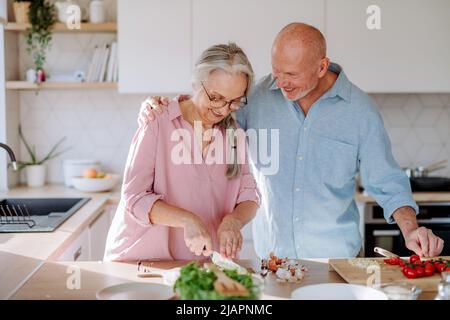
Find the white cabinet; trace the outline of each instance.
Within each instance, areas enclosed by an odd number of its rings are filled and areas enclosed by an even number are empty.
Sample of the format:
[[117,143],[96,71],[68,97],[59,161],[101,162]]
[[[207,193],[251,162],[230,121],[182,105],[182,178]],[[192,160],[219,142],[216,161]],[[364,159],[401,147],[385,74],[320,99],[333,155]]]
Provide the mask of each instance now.
[[106,240],[108,232],[110,225],[110,211],[113,210],[111,207],[107,207],[104,212],[101,213],[95,221],[90,224],[89,229],[90,256],[90,260],[96,261],[103,260],[104,253],[106,244]]
[[[450,92],[450,64],[448,60],[450,56],[450,1],[446,0],[380,0],[376,1],[368,0],[327,0],[326,31],[329,53],[332,60],[342,64],[350,80],[363,89],[370,92]],[[366,25],[367,18],[374,14],[365,12],[371,4],[376,4],[380,9],[381,30],[369,30]]]
[[283,0],[279,1],[267,0],[248,0],[244,1],[238,0],[193,0],[192,38],[193,42],[193,58],[197,59],[203,51],[211,45],[233,41],[243,48],[250,60],[258,78],[271,72],[271,47],[277,33],[286,25],[292,22],[305,22],[313,25],[323,31],[324,23],[324,0]]
[[244,1],[232,0],[134,0],[131,7],[129,1],[118,0],[118,54],[120,75],[119,80],[119,93],[175,93],[191,91],[190,78],[192,67],[202,51],[211,45],[233,41],[242,47],[248,55],[258,77],[270,73],[270,51],[273,40],[282,27],[291,22],[302,21],[313,24],[322,30],[324,25],[324,0],[284,0],[280,1],[264,0],[248,0]]
[[90,225],[82,231],[80,235],[75,239],[58,259],[60,261],[98,261],[103,260],[107,236],[112,220],[111,218],[115,213],[117,206],[115,205],[107,205],[104,209]]
[[120,74],[119,79],[119,93],[174,93],[190,91],[191,55],[191,0],[136,0],[130,1],[118,0],[118,57]]
[[69,246],[64,252],[58,259],[60,261],[85,261],[90,260],[90,251],[89,234],[89,230],[87,227]]

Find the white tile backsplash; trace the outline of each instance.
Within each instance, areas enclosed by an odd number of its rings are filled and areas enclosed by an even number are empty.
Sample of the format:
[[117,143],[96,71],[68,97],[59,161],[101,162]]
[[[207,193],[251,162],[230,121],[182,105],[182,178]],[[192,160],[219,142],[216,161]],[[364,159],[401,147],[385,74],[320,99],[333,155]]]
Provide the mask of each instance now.
[[[371,95],[378,104],[388,133],[391,139],[394,156],[402,167],[425,165],[437,161],[450,158],[450,94],[412,94],[407,94]],[[450,166],[449,168],[435,172],[434,175],[441,175],[450,176]]]

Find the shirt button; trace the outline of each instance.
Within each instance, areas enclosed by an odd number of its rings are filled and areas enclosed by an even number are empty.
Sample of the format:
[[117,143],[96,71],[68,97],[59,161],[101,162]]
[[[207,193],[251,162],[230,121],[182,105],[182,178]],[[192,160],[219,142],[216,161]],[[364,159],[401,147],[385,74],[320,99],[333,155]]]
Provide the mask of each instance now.
[[295,188],[295,191],[298,192],[300,191],[300,188]]
[[300,219],[296,217],[294,220],[296,222],[300,221],[298,220]]
[[298,159],[301,161],[303,160],[303,157],[301,156],[300,155]]

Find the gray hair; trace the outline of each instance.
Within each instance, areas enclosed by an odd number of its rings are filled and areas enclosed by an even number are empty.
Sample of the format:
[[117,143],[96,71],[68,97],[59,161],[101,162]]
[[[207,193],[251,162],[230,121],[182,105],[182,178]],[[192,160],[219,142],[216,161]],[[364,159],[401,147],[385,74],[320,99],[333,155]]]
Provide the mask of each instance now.
[[[203,81],[207,80],[210,74],[216,70],[222,70],[230,74],[236,74],[243,73],[247,78],[247,83],[246,94],[248,95],[254,80],[254,73],[250,62],[243,50],[233,42],[226,44],[219,44],[210,47],[203,52],[196,63],[192,72],[191,83],[198,86]],[[228,165],[226,176],[232,178],[240,176],[241,168],[238,162],[237,147],[237,139],[236,135],[237,125],[232,112],[218,124],[226,130],[230,146],[232,150],[233,163]]]

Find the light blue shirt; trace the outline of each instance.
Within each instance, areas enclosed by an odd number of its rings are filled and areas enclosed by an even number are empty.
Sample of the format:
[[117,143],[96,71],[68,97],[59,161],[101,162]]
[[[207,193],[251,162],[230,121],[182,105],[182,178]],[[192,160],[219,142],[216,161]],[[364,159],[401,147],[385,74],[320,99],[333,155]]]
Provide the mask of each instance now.
[[334,85],[319,99],[313,104],[306,117],[297,103],[285,99],[272,76],[268,75],[257,83],[249,99],[249,104],[238,112],[237,116],[242,129],[267,129],[269,138],[267,155],[272,151],[270,129],[279,129],[279,168],[277,174],[264,175],[265,162],[258,156],[262,145],[258,136],[258,148],[250,144],[255,177],[262,195],[262,204],[253,222],[254,246],[259,257],[267,257],[270,251],[281,257],[300,258],[325,257],[355,257],[363,246],[359,230],[359,214],[354,198],[356,185],[355,178],[359,171],[363,186],[384,210],[385,219],[393,224],[392,213],[401,206],[411,206],[418,212],[417,204],[413,201],[409,181],[406,175],[399,167],[392,154],[390,142],[381,117],[374,103],[369,96],[349,81],[339,65],[331,64],[329,69],[339,75]]

